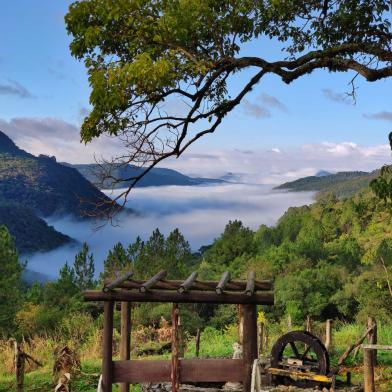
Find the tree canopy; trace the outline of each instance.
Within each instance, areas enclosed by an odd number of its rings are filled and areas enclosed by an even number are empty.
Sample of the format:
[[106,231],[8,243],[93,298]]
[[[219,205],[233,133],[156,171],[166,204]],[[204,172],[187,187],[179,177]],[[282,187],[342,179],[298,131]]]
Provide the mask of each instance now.
[[[389,0],[292,0],[240,0],[79,0],[72,3],[65,18],[68,33],[72,35],[71,54],[85,63],[89,76],[92,111],[85,119],[81,129],[81,139],[87,143],[103,134],[119,137],[125,144],[124,154],[113,159],[113,163],[124,165],[132,163],[145,168],[133,178],[114,178],[109,165],[103,165],[102,178],[114,181],[131,181],[131,186],[116,199],[126,197],[140,178],[161,161],[172,156],[178,157],[193,143],[205,135],[214,132],[223,120],[266,75],[273,74],[288,84],[318,69],[339,72],[351,71],[352,83],[358,75],[371,82],[392,76],[392,35],[389,10],[391,5]],[[252,40],[272,40],[282,47],[281,59],[271,60],[269,55],[260,51],[245,56],[243,47]],[[240,88],[233,89],[230,81],[241,71],[253,72]]]

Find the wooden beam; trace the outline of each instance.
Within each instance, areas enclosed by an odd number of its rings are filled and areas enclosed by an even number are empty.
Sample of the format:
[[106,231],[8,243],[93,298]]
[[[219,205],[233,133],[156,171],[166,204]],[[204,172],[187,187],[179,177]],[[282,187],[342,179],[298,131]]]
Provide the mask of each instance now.
[[277,368],[270,368],[269,367],[268,372],[270,374],[288,377],[292,378],[294,380],[310,380],[329,384],[333,382],[333,378],[328,376],[316,374],[316,373],[307,372],[303,372],[288,370]]
[[392,345],[388,345],[370,344],[363,344],[361,347],[365,350],[388,350],[388,351],[392,350]]
[[198,273],[196,272],[192,272],[192,273],[180,286],[177,291],[181,294],[189,290],[193,285],[198,275]]
[[103,338],[103,350],[102,373],[102,392],[112,392],[113,374],[112,346],[113,330],[113,321],[114,301],[106,301],[104,304],[104,315]]
[[247,283],[245,291],[246,295],[251,296],[254,294],[255,288],[255,272],[253,271],[249,271],[247,277]]
[[178,325],[179,311],[178,304],[173,304],[172,311],[172,357],[171,359],[172,363],[171,376],[172,388],[172,392],[179,392],[179,376],[180,372],[179,365],[179,346]]
[[[121,302],[121,329],[120,352],[120,356],[121,360],[130,360],[130,354],[131,322],[131,302]],[[129,383],[121,383],[120,386],[120,392],[130,392],[130,387]]]
[[[184,282],[180,280],[168,280],[162,279],[155,284],[154,289],[177,290],[181,285]],[[197,290],[214,291],[218,283],[217,281],[199,281],[195,280],[192,289]],[[231,280],[226,284],[226,290],[241,291],[243,292],[246,288],[247,281]],[[118,286],[118,288],[127,289],[138,289],[147,281],[143,280],[137,280],[133,279],[129,281],[125,281]],[[267,291],[272,290],[272,282],[269,280],[263,280],[257,281],[256,279],[255,284],[255,291]]]
[[157,282],[164,278],[167,274],[167,272],[168,271],[162,270],[159,272],[150,279],[143,284],[141,285],[139,289],[141,293],[145,293],[146,292],[155,286]]
[[230,280],[230,273],[227,271],[225,271],[222,275],[222,276],[218,284],[215,289],[216,293],[219,295],[223,294],[223,291],[227,285],[227,284]]
[[274,301],[274,296],[272,292],[260,292],[256,293],[252,296],[248,296],[243,293],[226,292],[222,295],[219,295],[214,292],[197,291],[193,290],[180,295],[177,291],[159,290],[155,290],[142,293],[136,291],[120,290],[111,291],[106,293],[95,290],[88,290],[83,293],[85,301],[118,301],[141,302],[160,302],[183,303],[206,303],[229,304],[254,304],[273,305]]
[[[243,339],[242,343],[243,353],[243,359],[244,363],[243,370],[243,387],[244,391],[251,391],[251,377],[253,365],[254,360],[257,359],[258,352],[257,347],[257,312],[256,305],[252,304],[245,304],[247,305],[242,305],[243,309]],[[247,296],[249,298],[253,298],[251,297]]]
[[113,289],[118,287],[124,282],[130,278],[133,274],[133,272],[129,272],[119,277],[115,280],[114,281],[104,285],[103,290],[105,292],[107,292]]
[[[243,377],[243,360],[239,359],[179,359],[180,373],[180,382],[223,382],[228,381],[237,382],[241,382]],[[171,382],[171,360],[133,360],[131,361],[113,361],[113,379],[115,383],[128,382],[134,384],[148,382]]]

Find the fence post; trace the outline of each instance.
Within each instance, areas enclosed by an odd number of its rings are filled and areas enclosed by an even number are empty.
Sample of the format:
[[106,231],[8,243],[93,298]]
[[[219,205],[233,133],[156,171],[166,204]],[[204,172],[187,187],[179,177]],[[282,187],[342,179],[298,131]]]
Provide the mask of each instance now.
[[325,343],[325,347],[328,349],[326,350],[330,350],[330,349],[332,345],[332,320],[330,319],[329,318],[326,322],[326,330]]
[[[120,356],[121,360],[130,360],[130,350],[131,318],[130,320],[131,314],[131,303],[127,302],[121,302],[121,331],[120,352]],[[120,392],[129,392],[130,388],[130,383],[120,383]]]
[[[368,343],[371,344],[377,344],[377,323],[374,317],[368,317],[367,324],[367,328],[371,328],[373,325],[373,329],[368,335]],[[377,350],[373,350],[371,351],[373,358],[373,363],[375,367],[377,364]]]
[[196,355],[197,359],[199,357],[200,349],[200,337],[201,335],[200,328],[197,329],[196,338]]
[[364,392],[375,392],[374,375],[374,357],[371,349],[364,349]]
[[18,343],[15,339],[14,341],[15,365],[16,379],[17,388],[17,392],[23,392],[24,388],[24,377],[25,363],[25,359]]

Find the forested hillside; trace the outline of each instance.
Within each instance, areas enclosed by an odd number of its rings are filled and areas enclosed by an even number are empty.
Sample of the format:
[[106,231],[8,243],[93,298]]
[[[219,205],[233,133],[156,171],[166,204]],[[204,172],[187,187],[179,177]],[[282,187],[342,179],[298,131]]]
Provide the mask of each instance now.
[[367,188],[372,180],[376,178],[379,174],[379,169],[372,172],[363,172],[359,171],[349,172],[342,172],[320,176],[309,176],[277,186],[275,189],[280,190],[288,190],[296,192],[305,191],[317,191],[321,194],[331,193],[340,198],[352,196],[359,191]]
[[4,134],[0,132],[0,197],[8,201],[17,203],[32,208],[38,215],[47,216],[54,214],[72,214],[79,217],[85,213],[90,212],[95,208],[96,204],[105,200],[109,200],[106,196],[90,183],[75,169],[57,163],[54,157],[42,156],[36,157],[20,149]]
[[[26,295],[20,309],[20,325],[34,325],[37,331],[53,326],[78,308],[90,313],[90,309],[80,302],[80,290],[87,287],[101,286],[104,278],[125,270],[134,270],[135,277],[146,278],[161,269],[167,269],[170,278],[185,278],[191,271],[198,270],[202,279],[217,279],[223,271],[229,270],[232,277],[244,277],[249,269],[255,270],[258,278],[268,278],[274,280],[275,292],[275,306],[266,310],[268,318],[277,321],[289,315],[294,323],[301,324],[308,314],[317,320],[336,318],[347,321],[363,320],[369,315],[375,315],[379,321],[389,320],[392,309],[392,294],[388,288],[388,273],[392,275],[392,216],[389,207],[374,196],[369,189],[344,200],[339,200],[333,196],[322,198],[312,205],[289,209],[274,227],[261,226],[256,232],[247,228],[239,221],[229,222],[224,231],[210,246],[203,247],[198,253],[192,253],[189,244],[177,228],[166,237],[157,228],[146,242],[138,238],[131,244],[117,244],[109,253],[105,262],[105,271],[98,282],[94,280],[92,258],[86,245],[76,257],[74,265],[66,265],[60,272],[59,281],[40,286],[34,286]],[[197,326],[208,323],[220,328],[236,319],[235,307],[214,308],[197,306],[185,308],[184,324],[193,332]],[[170,306],[142,304],[135,309],[136,322],[147,325],[159,323],[161,315],[170,317]]]

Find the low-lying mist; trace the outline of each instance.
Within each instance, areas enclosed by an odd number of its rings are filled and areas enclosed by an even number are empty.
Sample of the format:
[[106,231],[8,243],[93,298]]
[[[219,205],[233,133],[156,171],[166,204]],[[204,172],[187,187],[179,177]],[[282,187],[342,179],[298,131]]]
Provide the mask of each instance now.
[[200,246],[209,244],[221,233],[229,220],[239,219],[247,226],[256,230],[260,224],[273,225],[289,207],[309,204],[313,201],[314,192],[303,192],[299,193],[274,191],[271,186],[235,184],[227,184],[211,186],[172,186],[141,188],[133,190],[127,205],[140,213],[134,216],[127,214],[120,215],[118,225],[114,226],[108,224],[97,230],[95,226],[89,223],[81,222],[70,217],[62,218],[50,218],[46,221],[58,230],[77,240],[80,244],[62,247],[53,251],[25,256],[21,258],[28,261],[28,269],[44,273],[49,276],[53,277],[57,276],[59,269],[65,262],[72,263],[75,255],[83,242],[87,242],[95,258],[96,272],[102,272],[103,262],[108,252],[116,242],[122,242],[125,247],[134,240],[138,235],[144,240],[148,238],[153,230],[158,227],[161,232],[166,235],[175,228],[179,228],[191,245],[193,250],[197,250]]

